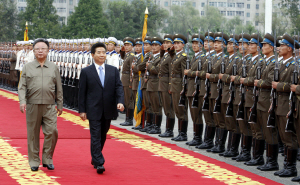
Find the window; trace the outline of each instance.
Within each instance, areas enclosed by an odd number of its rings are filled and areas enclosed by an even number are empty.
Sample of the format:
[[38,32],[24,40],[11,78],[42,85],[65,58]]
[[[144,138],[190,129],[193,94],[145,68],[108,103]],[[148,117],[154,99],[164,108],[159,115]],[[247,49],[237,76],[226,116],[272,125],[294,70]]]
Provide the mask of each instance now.
[[21,12],[25,11],[26,7],[18,7],[18,11]]
[[244,16],[244,11],[236,11],[236,15],[239,16]]
[[181,6],[185,4],[185,1],[181,1]]
[[216,2],[209,2],[209,6],[212,6],[217,7],[218,3]]
[[205,5],[205,3],[201,3],[201,7],[204,7]]
[[66,18],[64,17],[59,17],[59,22],[61,23],[65,23]]
[[66,12],[66,8],[57,8],[57,12],[60,13],[62,13]]
[[250,17],[250,13],[247,13],[247,17]]
[[236,3],[238,8],[244,8],[244,3]]
[[246,21],[246,25],[249,25],[250,23],[250,21]]
[[227,3],[225,2],[218,2],[218,7],[226,7],[227,5]]
[[26,0],[18,0],[18,2],[26,2]]
[[235,7],[235,3],[228,3],[228,7]]
[[226,16],[226,11],[220,11],[220,13],[222,16]]
[[235,16],[235,11],[227,11],[227,16]]
[[71,15],[73,13],[73,9],[69,9],[69,14]]
[[58,0],[58,3],[66,3],[66,0]]
[[196,7],[196,2],[193,2],[193,7]]
[[258,26],[258,21],[255,21],[255,26]]
[[203,11],[201,11],[201,16],[204,16],[205,14],[205,12]]
[[172,5],[180,5],[180,1],[172,1]]
[[69,5],[73,5],[73,0],[69,0]]
[[259,13],[256,13],[256,16],[259,16]]
[[165,8],[166,7],[168,6],[168,2],[166,0],[164,3]]
[[259,4],[256,4],[256,9],[259,9]]
[[247,4],[247,9],[250,9],[250,4]]

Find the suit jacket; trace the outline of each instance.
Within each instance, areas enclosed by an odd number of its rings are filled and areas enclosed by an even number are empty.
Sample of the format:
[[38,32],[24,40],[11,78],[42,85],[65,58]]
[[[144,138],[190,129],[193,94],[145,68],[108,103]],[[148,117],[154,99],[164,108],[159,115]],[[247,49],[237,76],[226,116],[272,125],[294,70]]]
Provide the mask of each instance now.
[[92,120],[101,120],[103,112],[105,115],[105,119],[114,119],[118,117],[117,107],[117,103],[121,103],[124,104],[124,95],[122,83],[121,83],[118,69],[113,66],[105,64],[105,77],[104,88],[102,85],[98,74],[95,67],[95,63],[81,70],[79,85],[79,113],[87,113],[87,119]]

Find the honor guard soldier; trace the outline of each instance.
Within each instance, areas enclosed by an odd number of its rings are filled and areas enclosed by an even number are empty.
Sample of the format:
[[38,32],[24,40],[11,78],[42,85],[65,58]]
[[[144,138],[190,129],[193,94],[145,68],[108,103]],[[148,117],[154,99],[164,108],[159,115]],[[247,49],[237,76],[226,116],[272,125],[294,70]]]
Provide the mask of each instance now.
[[[263,58],[260,53],[260,49],[262,48],[262,44],[260,43],[264,40],[257,33],[252,33],[249,48],[249,52],[252,56],[250,66],[249,64],[249,69],[247,72],[247,78],[241,78],[241,83],[243,83],[246,88],[245,109],[246,116],[244,117],[250,126],[252,133],[252,159],[244,164],[251,166],[260,165],[264,164],[263,151],[264,153],[265,142],[262,136],[262,130],[256,122],[252,120],[250,121],[250,112],[255,110],[252,109],[257,102],[254,102],[257,91],[254,87],[254,80],[258,78],[257,72],[261,73],[262,66],[264,66]],[[249,141],[247,148],[249,147],[249,155],[251,148],[251,142]],[[259,153],[255,153],[256,150]]]
[[[230,157],[234,157],[238,155],[238,147],[240,142],[240,138],[241,134],[237,123],[236,118],[237,109],[234,108],[234,100],[236,96],[240,96],[236,92],[236,88],[233,81],[231,81],[231,75],[237,75],[238,66],[239,62],[239,58],[237,52],[239,45],[238,43],[239,39],[239,35],[231,34],[229,41],[228,39],[227,51],[229,54],[228,62],[226,64],[225,74],[218,75],[224,84],[222,95],[222,105],[221,109],[226,110],[225,115],[223,114],[225,121],[226,128],[229,132],[228,137],[228,141],[227,148],[225,152],[218,154],[221,156]],[[223,113],[223,111],[220,112]],[[229,112],[232,111],[232,113]]]
[[[293,50],[298,49],[299,47],[298,43],[294,41],[292,37],[287,34],[283,34],[283,40],[279,43],[281,44],[280,49],[280,55],[284,58],[279,69],[279,82],[272,81],[272,88],[276,89],[278,97],[277,96],[278,101],[276,109],[276,117],[279,133],[285,147],[284,168],[281,170],[274,173],[274,175],[282,177],[288,177],[297,176],[297,170],[296,165],[298,149],[296,133],[294,131],[286,130],[286,125],[288,121],[287,117],[288,113],[292,113],[289,107],[289,101],[291,81],[291,77],[294,77],[293,71],[298,71],[294,70],[299,67],[294,65],[299,65],[297,61],[294,61],[293,56]],[[295,97],[291,97],[292,100]],[[291,105],[293,103],[291,100]]]
[[29,40],[28,43],[28,51],[25,61],[26,59],[27,63],[32,62],[36,59],[35,58],[33,51],[33,43],[34,41],[33,40]]
[[118,42],[116,38],[114,37],[110,37],[106,40],[108,40],[108,45],[107,50],[108,50],[107,54],[106,63],[107,64],[114,66],[118,69],[119,69],[119,56],[117,52],[116,53],[115,49],[118,44]]
[[[238,71],[236,76],[232,76],[231,79],[234,83],[236,86],[236,92],[237,96],[235,97],[234,106],[236,114],[236,119],[238,122],[239,127],[242,135],[241,144],[241,149],[240,154],[234,157],[232,157],[232,160],[243,161],[249,161],[251,158],[250,152],[251,148],[252,138],[252,134],[250,126],[247,119],[246,120],[244,104],[245,104],[245,91],[243,87],[240,82],[242,82],[240,80],[243,76],[243,70],[245,71],[246,75],[251,61],[251,56],[249,53],[249,41],[251,40],[251,36],[247,33],[243,33],[239,35],[240,40],[239,41],[239,51],[242,56],[240,63],[238,66]],[[240,106],[241,107],[243,118],[244,119],[240,118],[238,114],[240,110]],[[250,143],[250,148],[249,146]]]
[[163,45],[164,51],[165,52],[161,52],[161,60],[159,66],[160,66],[159,71],[159,85],[158,90],[160,94],[161,102],[164,109],[164,112],[166,116],[166,131],[162,134],[158,135],[161,137],[174,137],[173,131],[175,122],[175,115],[173,106],[172,101],[172,97],[170,93],[171,83],[172,60],[172,58],[168,52],[168,49],[172,48],[173,44],[173,35],[167,34],[164,37]]
[[[224,52],[224,49],[226,46],[229,38],[225,33],[221,32],[217,32],[214,36],[215,40],[214,44],[214,48],[216,52],[216,56],[215,57],[212,61],[212,69],[211,73],[207,73],[206,76],[209,81],[210,81],[211,85],[210,89],[211,93],[210,100],[210,108],[213,112],[214,119],[216,124],[216,133],[215,144],[213,148],[206,150],[209,152],[217,153],[221,153],[224,152],[225,148],[225,144],[227,136],[227,131],[225,123],[225,115],[226,107],[225,105],[221,106],[222,104],[217,105],[222,99],[222,95],[223,83],[219,77],[220,73],[224,73],[225,71],[225,64],[227,63],[228,57]],[[224,68],[223,72],[221,70],[221,68]],[[219,106],[218,110],[215,108]]]
[[150,103],[152,108],[153,114],[153,120],[154,124],[151,130],[150,130],[146,133],[153,134],[161,134],[162,111],[162,108],[160,99],[158,91],[159,83],[159,79],[158,75],[159,71],[160,56],[161,46],[164,40],[158,37],[153,37],[151,41],[152,43],[152,51],[153,55],[152,60],[146,63],[147,71],[149,75],[147,77],[147,91],[149,95]]
[[[201,70],[196,72],[197,76],[199,76],[202,81],[201,80],[200,96],[203,97],[208,97],[205,99],[209,101],[210,94],[209,90],[207,93],[207,86],[209,82],[207,78],[206,79],[206,74],[208,71],[209,64],[211,69],[211,62],[215,56],[214,45],[214,41],[215,41],[213,32],[206,32],[205,34],[204,45],[204,49],[206,52],[205,56],[202,59],[202,68]],[[215,122],[213,116],[212,111],[207,110],[203,110],[204,101],[203,100],[202,110],[205,120],[206,126],[203,143],[199,145],[196,146],[196,148],[201,149],[209,149],[213,147],[214,146],[213,142],[215,134]]]
[[147,87],[147,73],[146,64],[147,62],[152,60],[153,55],[151,51],[152,50],[151,45],[151,37],[147,36],[146,36],[144,40],[144,51],[145,55],[143,61],[138,65],[138,69],[141,73],[141,87],[143,100],[146,110],[145,109],[146,115],[146,126],[138,131],[144,132],[148,132],[147,131],[152,129],[153,123],[154,122],[153,117],[153,113],[150,101],[149,93],[146,91]]
[[[143,46],[142,38],[139,38],[135,39],[135,45],[134,49],[136,53],[135,57],[132,63],[131,76],[131,80],[132,84],[131,86],[133,93],[133,101],[136,102],[136,96],[139,84],[139,73],[138,66],[142,61],[142,44]],[[142,127],[144,123],[143,117],[142,115],[142,120],[140,125],[136,127],[132,127],[132,128],[137,130],[142,129]]]
[[187,141],[187,136],[188,118],[187,111],[188,107],[188,103],[186,100],[184,106],[179,106],[179,102],[183,86],[182,85],[184,73],[185,68],[186,70],[186,65],[187,55],[183,50],[184,47],[187,42],[187,38],[184,36],[180,34],[173,35],[174,47],[175,51],[176,49],[176,53],[173,57],[172,64],[171,88],[172,98],[175,114],[178,120],[178,136],[172,138],[172,140],[177,141]]
[[4,65],[3,52],[2,44],[0,42],[0,87],[2,88],[3,87],[4,79],[3,78],[4,74],[3,73],[4,69]]
[[10,71],[10,76],[11,90],[13,91],[17,91],[18,85],[17,87],[18,83],[18,73],[16,69],[15,71],[17,56],[17,48],[16,44],[13,44],[11,52],[11,57],[10,64],[11,62]]
[[123,85],[124,93],[125,104],[126,114],[126,118],[125,122],[120,124],[120,125],[125,126],[131,126],[133,125],[133,121],[134,105],[132,89],[128,86],[132,86],[130,84],[130,72],[132,67],[132,63],[134,58],[134,54],[132,51],[132,50],[134,46],[134,41],[131,37],[127,37],[123,40],[125,47],[125,55],[123,64],[123,68],[121,80]]
[[[190,66],[189,64],[190,69],[184,71],[188,78],[187,90],[187,94],[191,116],[191,117],[193,121],[193,126],[194,136],[192,141],[186,143],[187,145],[192,146],[196,146],[202,144],[202,139],[203,125],[202,114],[203,96],[200,96],[199,89],[197,93],[195,91],[195,86],[197,86],[197,84],[196,83],[200,83],[199,85],[201,85],[201,80],[199,78],[199,82],[195,81],[196,77],[196,72],[202,69],[199,69],[199,65],[202,66],[202,58],[206,55],[202,53],[202,49],[204,42],[204,35],[195,34],[193,35],[192,36],[192,48],[195,53],[191,61]],[[198,103],[195,107],[193,104],[194,95],[198,96],[197,99],[198,99]]]
[[[273,36],[268,33],[264,36],[262,51],[262,53],[266,56],[265,60],[265,64],[262,68],[261,79],[256,79],[253,84],[259,88],[260,92],[257,104],[257,127],[262,129],[263,133],[259,139],[262,140],[264,139],[266,143],[266,152],[267,160],[265,164],[256,168],[262,171],[267,171],[278,170],[279,166],[277,161],[278,157],[278,139],[277,135],[278,131],[276,126],[272,127],[268,127],[267,122],[268,122],[270,102],[269,96],[271,95],[272,82],[274,78],[274,72],[275,62],[274,49],[276,44]],[[253,148],[256,158],[263,157],[264,146],[261,148]],[[278,66],[278,59],[277,62]]]

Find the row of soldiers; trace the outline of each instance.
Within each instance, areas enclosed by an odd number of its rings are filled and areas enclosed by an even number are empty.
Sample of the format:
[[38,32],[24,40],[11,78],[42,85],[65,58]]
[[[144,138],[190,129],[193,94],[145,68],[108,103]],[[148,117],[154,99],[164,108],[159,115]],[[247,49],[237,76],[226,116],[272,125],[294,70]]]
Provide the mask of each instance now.
[[[300,86],[298,86],[299,44],[298,36],[291,37],[287,34],[277,37],[267,33],[263,38],[257,33],[250,34],[244,33],[238,35],[233,33],[229,36],[222,32],[206,32],[205,35],[197,34],[192,35],[192,49],[195,53],[190,61],[189,56],[189,47],[188,38],[180,34],[172,35],[168,34],[162,39],[158,37],[146,37],[144,41],[140,38],[135,39],[127,37],[123,40],[125,54],[120,56],[124,59],[121,79],[123,84],[125,97],[126,119],[122,126],[133,126],[133,117],[135,106],[137,91],[141,90],[145,112],[141,119],[141,124],[133,128],[149,134],[157,134],[161,137],[171,137],[173,141],[187,141],[188,115],[189,108],[193,125],[194,135],[193,140],[185,144],[227,157],[250,166],[255,166],[262,171],[277,171],[273,174],[282,177],[292,177],[297,176],[296,164],[300,139],[299,107],[300,103]],[[285,147],[281,149],[284,160],[284,168],[279,171],[278,156],[281,141]],[[166,118],[166,131],[161,134],[162,112],[163,107]],[[178,120],[178,135],[174,138],[175,115]],[[300,176],[292,179],[294,181],[300,181]],[[204,130],[202,114],[205,120],[205,132]],[[228,137],[228,143],[227,148],[224,147]],[[266,161],[263,155],[266,148]],[[227,49],[228,55],[223,51]]]

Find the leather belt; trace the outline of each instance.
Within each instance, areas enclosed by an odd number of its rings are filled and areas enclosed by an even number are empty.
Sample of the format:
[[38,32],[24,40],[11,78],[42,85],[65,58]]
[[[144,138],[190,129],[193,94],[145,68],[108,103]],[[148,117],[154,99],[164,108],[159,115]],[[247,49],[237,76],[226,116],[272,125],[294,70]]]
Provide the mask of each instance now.
[[134,74],[133,77],[134,78],[138,78],[140,76],[138,74]]
[[289,96],[290,92],[277,92],[279,96],[280,95],[285,95]]
[[169,74],[160,74],[159,77],[169,77]]
[[271,89],[260,89],[261,92],[271,92]]
[[122,71],[122,74],[130,74],[130,71]]
[[152,75],[148,76],[148,79],[157,79],[159,77],[156,75]]
[[188,77],[188,80],[195,80],[195,77]]
[[172,78],[182,78],[181,74],[172,74]]
[[247,90],[253,90],[253,87],[246,87]]

